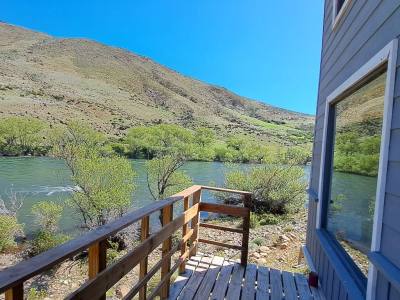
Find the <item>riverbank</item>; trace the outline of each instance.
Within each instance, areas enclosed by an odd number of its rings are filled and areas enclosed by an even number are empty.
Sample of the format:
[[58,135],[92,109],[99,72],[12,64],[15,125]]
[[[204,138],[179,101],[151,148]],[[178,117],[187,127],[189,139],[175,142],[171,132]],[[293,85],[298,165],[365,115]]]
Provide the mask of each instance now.
[[[300,273],[307,272],[307,267],[304,261],[298,262],[300,248],[305,242],[307,219],[307,210],[302,210],[297,213],[286,217],[277,224],[271,225],[263,225],[250,229],[249,252],[249,263],[254,263],[258,265]],[[83,259],[66,261],[53,270],[36,277],[25,284],[27,295],[31,289],[31,295],[38,293],[41,297],[29,299],[62,299],[69,293],[80,286],[87,278],[87,259]],[[108,299],[121,299],[138,279],[138,266],[107,292]],[[200,237],[233,244],[240,245],[241,239],[239,234],[227,232],[220,236],[218,231],[207,228],[201,228]],[[228,258],[237,259],[241,257],[239,251],[206,244],[199,244],[199,251],[206,254],[223,256]],[[19,247],[17,252],[5,254],[0,254],[0,271],[25,259],[25,247]],[[240,220],[231,218],[217,218],[206,222],[228,227],[240,227]],[[161,250],[159,246],[149,257],[149,269],[161,258]],[[120,257],[138,244],[138,240],[132,240],[127,249],[109,256],[110,260]],[[154,279],[150,281],[149,286],[155,286],[159,275],[155,275]],[[178,253],[173,257],[175,258],[180,254]]]

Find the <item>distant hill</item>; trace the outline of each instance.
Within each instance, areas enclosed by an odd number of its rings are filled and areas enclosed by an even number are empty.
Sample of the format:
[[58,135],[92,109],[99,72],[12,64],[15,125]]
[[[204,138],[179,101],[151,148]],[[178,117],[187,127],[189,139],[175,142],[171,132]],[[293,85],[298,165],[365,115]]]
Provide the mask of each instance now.
[[290,111],[268,105],[239,96],[223,88],[205,83],[185,76],[143,57],[122,49],[111,47],[85,39],[62,39],[0,22],[0,118],[12,115],[37,117],[51,124],[65,123],[72,119],[82,120],[98,130],[113,136],[122,136],[129,127],[141,124],[169,123],[180,124],[190,128],[205,126],[215,129],[218,135],[225,136],[232,134],[247,134],[266,141],[285,144],[295,144],[310,140],[314,120],[313,116]]

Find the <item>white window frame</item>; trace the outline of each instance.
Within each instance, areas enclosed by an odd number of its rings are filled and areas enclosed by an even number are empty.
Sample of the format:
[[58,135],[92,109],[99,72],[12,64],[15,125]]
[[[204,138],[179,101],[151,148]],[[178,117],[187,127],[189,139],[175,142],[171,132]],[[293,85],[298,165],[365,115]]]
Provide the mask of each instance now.
[[346,12],[351,2],[351,0],[346,0],[340,10],[338,12],[338,0],[333,0],[332,16],[332,26],[334,30]]
[[[326,171],[330,172],[331,170],[325,170],[326,146],[328,131],[328,116],[333,103],[342,95],[361,81],[370,75],[381,66],[387,65],[387,73],[384,100],[384,112],[382,128],[382,136],[380,148],[380,153],[378,174],[375,206],[371,247],[371,251],[379,251],[381,244],[381,238],[385,191],[390,139],[395,81],[398,40],[394,39],[381,50],[355,73],[329,95],[326,100],[325,109],[323,135],[320,168],[318,195],[319,199],[317,209],[316,229],[321,229],[322,225],[322,201],[326,201],[323,197],[323,182]],[[377,272],[376,268],[370,263],[368,275],[367,294],[366,300],[374,300],[375,296]]]

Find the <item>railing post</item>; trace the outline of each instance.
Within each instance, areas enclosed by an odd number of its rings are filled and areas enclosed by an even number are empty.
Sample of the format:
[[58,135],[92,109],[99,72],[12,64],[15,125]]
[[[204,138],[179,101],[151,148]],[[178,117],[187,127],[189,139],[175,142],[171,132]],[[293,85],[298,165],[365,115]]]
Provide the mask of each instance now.
[[23,300],[24,296],[23,295],[23,283],[21,283],[6,291],[5,294],[5,300]]
[[[188,225],[187,223],[183,225],[182,230],[182,239],[187,234],[188,230]],[[185,197],[184,200],[183,205],[184,203],[184,213],[188,208],[189,210],[189,197]],[[186,242],[182,245],[181,252],[181,256],[182,256],[186,253],[187,249],[187,242]],[[181,273],[185,272],[185,267],[186,265],[185,260],[179,267],[179,273]]]
[[[106,258],[107,240],[103,240],[94,244],[89,247],[89,279],[93,279],[99,273],[106,268]],[[99,299],[101,300],[106,299],[106,295],[105,294]]]
[[[191,227],[193,230],[193,234],[190,240],[192,242],[189,244],[193,245],[195,243],[196,243],[191,252],[189,255],[189,257],[193,256],[197,254],[198,242],[199,221],[199,210],[196,215],[192,220],[191,223]],[[201,189],[193,193],[193,205],[194,205],[200,202],[201,200]]]
[[[162,211],[163,217],[163,226],[164,226],[171,222],[173,217],[173,205],[169,205],[169,206],[164,207]],[[171,266],[171,258],[169,258],[162,264],[161,269],[161,280],[163,280],[168,274],[170,270]],[[162,257],[166,256],[171,249],[172,241],[171,235],[163,242],[162,247]],[[169,295],[170,279],[167,279],[164,285],[161,289],[160,299],[167,299]]]
[[241,263],[243,266],[247,265],[248,255],[249,232],[250,224],[250,216],[251,198],[251,194],[245,194],[243,197],[244,203],[244,207],[249,209],[248,210],[247,214],[243,219],[243,227],[242,244],[241,259]]
[[[146,216],[142,218],[141,223],[141,240],[142,242],[148,238],[149,236],[149,216]],[[148,256],[146,256],[140,263],[140,265],[139,280],[143,278],[144,278],[147,273],[148,265]],[[147,286],[147,282],[139,291],[139,300],[146,300]]]

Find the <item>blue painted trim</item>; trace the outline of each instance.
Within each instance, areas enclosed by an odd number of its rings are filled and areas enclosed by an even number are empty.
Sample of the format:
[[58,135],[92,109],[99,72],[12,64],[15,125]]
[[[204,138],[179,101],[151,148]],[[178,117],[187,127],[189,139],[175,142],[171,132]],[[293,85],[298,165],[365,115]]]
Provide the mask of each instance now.
[[383,274],[386,278],[396,289],[400,291],[400,269],[396,266],[390,261],[380,252],[371,252],[368,256],[369,259],[372,264],[377,268],[379,272]]
[[305,191],[307,191],[309,198],[315,202],[318,202],[319,201],[318,194],[311,188],[309,188]]
[[316,230],[316,234],[319,240],[321,246],[325,254],[330,262],[341,282],[344,287],[345,287],[348,294],[348,299],[356,300],[361,299],[365,300],[366,295],[366,278],[359,278],[359,274],[360,272],[358,268],[354,268],[355,265],[353,261],[346,258],[347,253],[343,249],[338,249],[336,243],[340,245],[336,240],[332,239],[329,233],[323,229],[319,229],[321,230]]

